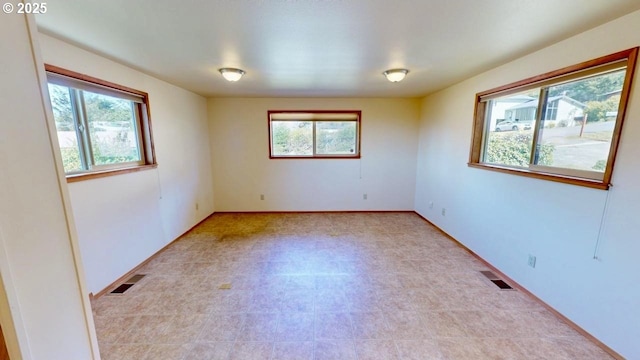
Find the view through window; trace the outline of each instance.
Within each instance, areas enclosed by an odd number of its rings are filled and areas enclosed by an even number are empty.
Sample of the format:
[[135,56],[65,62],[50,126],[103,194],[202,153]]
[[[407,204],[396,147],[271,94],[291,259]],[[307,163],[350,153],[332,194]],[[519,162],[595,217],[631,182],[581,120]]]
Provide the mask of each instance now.
[[107,86],[83,80],[84,76],[79,74],[75,77],[70,76],[71,72],[64,70],[65,75],[48,70],[48,87],[64,169],[69,176],[99,171],[106,171],[153,163],[152,148],[150,144],[150,132],[145,93],[134,93],[113,88],[111,84]]
[[470,165],[507,170],[526,175],[542,175],[535,177],[560,178],[565,182],[581,183],[585,185],[597,184],[602,188],[608,188],[637,53],[637,48],[629,50],[485,92],[477,95],[476,115]]
[[360,111],[269,111],[270,158],[358,158],[360,154],[359,147]]

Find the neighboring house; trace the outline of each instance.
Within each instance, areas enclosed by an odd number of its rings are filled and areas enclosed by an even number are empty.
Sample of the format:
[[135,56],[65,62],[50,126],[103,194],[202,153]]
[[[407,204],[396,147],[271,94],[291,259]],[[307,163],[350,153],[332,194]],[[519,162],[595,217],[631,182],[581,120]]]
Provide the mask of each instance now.
[[508,119],[505,116],[505,111],[510,108],[524,103],[528,103],[531,101],[537,101],[536,99],[530,96],[522,95],[518,95],[496,100],[491,102],[492,104],[490,120],[490,131],[494,131],[497,123]]
[[[583,111],[586,105],[565,95],[551,97],[547,99],[546,115],[543,118],[545,122],[545,128],[551,125],[556,126],[563,120],[565,126],[575,126],[575,118],[583,116]],[[506,109],[504,117],[506,120],[521,121],[527,122],[535,120],[538,103],[538,99],[533,99],[529,101],[515,105]]]

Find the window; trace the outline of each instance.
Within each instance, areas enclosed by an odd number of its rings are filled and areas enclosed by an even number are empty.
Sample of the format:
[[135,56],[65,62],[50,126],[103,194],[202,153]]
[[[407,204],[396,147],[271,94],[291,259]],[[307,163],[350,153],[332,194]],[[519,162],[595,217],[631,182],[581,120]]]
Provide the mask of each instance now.
[[475,116],[469,166],[608,190],[635,66],[638,48],[627,50],[476,94]]
[[270,158],[360,158],[360,127],[361,111],[268,111],[269,125]]
[[156,164],[152,143],[147,94],[50,65],[46,65],[49,94],[53,112],[64,169],[69,181],[138,170]]

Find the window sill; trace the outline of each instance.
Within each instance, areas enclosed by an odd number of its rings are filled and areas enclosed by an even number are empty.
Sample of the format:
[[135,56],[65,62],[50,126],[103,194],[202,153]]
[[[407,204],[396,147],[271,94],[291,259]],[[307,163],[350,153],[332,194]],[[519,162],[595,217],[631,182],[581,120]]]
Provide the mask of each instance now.
[[539,179],[557,182],[603,190],[608,190],[610,185],[599,181],[573,177],[553,174],[538,172],[526,169],[520,169],[487,164],[475,163],[468,163],[469,167],[499,172],[516,175]]
[[114,176],[129,173],[141,171],[145,170],[149,170],[157,168],[157,164],[152,164],[148,165],[142,165],[131,167],[123,168],[92,172],[78,174],[66,175],[67,183],[71,183],[99,178]]

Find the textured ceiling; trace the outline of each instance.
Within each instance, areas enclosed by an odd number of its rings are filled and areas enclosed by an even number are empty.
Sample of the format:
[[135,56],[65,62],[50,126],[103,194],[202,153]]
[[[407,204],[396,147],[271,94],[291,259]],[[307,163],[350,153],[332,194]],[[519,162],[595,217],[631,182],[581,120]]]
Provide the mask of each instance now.
[[[640,9],[639,0],[396,0],[214,0],[210,1],[124,0],[51,0],[46,13],[35,17],[41,31],[205,96],[417,97],[422,96],[525,54],[633,11]],[[248,72],[237,84],[225,81],[216,70],[221,67],[239,67]],[[402,83],[388,83],[380,73],[394,67],[406,67],[411,71]]]

